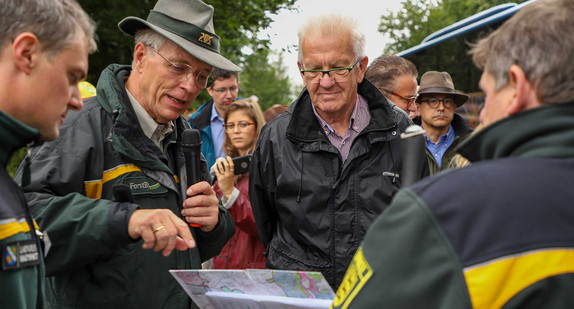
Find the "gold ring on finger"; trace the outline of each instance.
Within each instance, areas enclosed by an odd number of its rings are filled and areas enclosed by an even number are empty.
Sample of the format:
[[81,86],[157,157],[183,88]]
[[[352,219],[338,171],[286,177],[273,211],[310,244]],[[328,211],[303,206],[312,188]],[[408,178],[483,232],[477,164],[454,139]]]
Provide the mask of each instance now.
[[154,229],[154,233],[156,233],[164,229],[166,227],[162,225],[163,226],[160,226]]

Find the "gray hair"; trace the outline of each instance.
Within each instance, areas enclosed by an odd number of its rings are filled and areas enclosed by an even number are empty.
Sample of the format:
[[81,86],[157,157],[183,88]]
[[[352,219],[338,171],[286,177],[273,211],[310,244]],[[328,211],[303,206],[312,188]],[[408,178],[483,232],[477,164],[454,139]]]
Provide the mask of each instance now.
[[493,76],[496,82],[495,89],[499,90],[508,84],[508,73],[511,65],[516,64],[524,71],[527,79],[536,87],[538,96],[542,103],[563,103],[570,102],[574,96],[574,64],[571,58],[574,53],[574,40],[570,39],[574,29],[574,0],[541,0],[528,5],[522,9],[495,31],[475,44],[470,52],[476,65],[486,71]]
[[94,22],[81,7],[76,0],[1,0],[0,5],[0,48],[12,41],[20,34],[24,32],[30,32],[34,34],[42,44],[42,49],[50,56],[54,55],[61,50],[77,43],[78,38],[81,30],[85,36],[88,43],[88,50],[90,54],[97,50],[97,45],[94,38],[96,26]]
[[337,36],[350,35],[352,42],[353,50],[355,54],[355,58],[358,59],[365,57],[365,49],[366,41],[364,33],[359,30],[357,20],[351,17],[334,14],[320,16],[311,18],[299,28],[298,35],[299,40],[298,57],[298,61],[302,63],[303,56],[303,52],[301,47],[305,37],[311,34],[316,34],[327,37],[328,36]]
[[372,82],[376,87],[388,87],[388,90],[395,91],[396,87],[395,80],[402,76],[409,76],[417,79],[418,75],[418,71],[415,65],[407,59],[394,55],[384,55],[375,59],[368,67],[365,74],[365,78]]
[[[149,28],[145,28],[137,31],[134,36],[135,44],[141,43],[147,46],[149,46],[158,51],[165,42],[166,42],[166,38],[155,31]],[[154,51],[148,49],[148,54],[151,55]],[[132,60],[132,67],[136,66],[135,65],[134,60]]]

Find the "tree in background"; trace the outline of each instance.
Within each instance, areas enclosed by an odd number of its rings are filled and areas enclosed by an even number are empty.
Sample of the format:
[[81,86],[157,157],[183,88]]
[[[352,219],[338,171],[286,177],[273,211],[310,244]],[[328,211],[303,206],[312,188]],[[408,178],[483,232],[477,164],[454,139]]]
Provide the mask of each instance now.
[[[284,78],[288,75],[284,70],[280,70],[267,58],[268,54],[258,52],[256,56],[261,67],[251,68],[249,64],[253,55],[248,51],[269,51],[270,39],[261,39],[256,34],[261,30],[267,28],[272,21],[271,15],[277,13],[282,9],[292,9],[297,0],[244,0],[238,1],[216,0],[203,0],[215,8],[214,19],[214,28],[222,40],[221,53],[244,69],[241,75],[252,75],[251,70],[261,73],[267,69],[275,72],[266,76],[271,79],[267,85],[250,84],[250,80],[241,77],[243,89],[249,89],[254,93],[247,93],[242,90],[242,95],[256,95],[270,91],[270,87],[279,94],[285,97],[292,97],[291,84]],[[137,16],[145,19],[158,0],[103,0],[99,1],[87,0],[77,0],[82,6],[98,24],[97,33],[99,38],[98,43],[98,51],[90,56],[90,66],[88,79],[92,84],[96,83],[101,71],[111,63],[131,64],[133,49],[133,39],[124,34],[118,29],[117,24],[124,18],[128,16]],[[204,90],[198,97],[191,108],[196,108],[210,98]]]
[[[384,53],[394,54],[420,44],[424,38],[437,31],[469,16],[497,5],[510,2],[507,0],[407,0],[402,3],[402,9],[394,13],[390,12],[382,16],[378,31],[390,37],[390,42],[385,48]],[[458,89],[467,92],[476,90],[481,73],[474,65],[471,58],[467,54],[470,44],[501,24],[494,24],[478,31],[454,38],[429,48],[419,53],[405,56],[415,64],[420,74],[433,70],[449,72],[453,79]]]
[[[241,85],[241,89],[240,96],[247,96],[254,95],[258,97],[261,108],[265,110],[274,104],[288,105],[293,101],[293,97],[297,95],[297,90],[293,88],[288,77],[286,68],[280,55],[271,53],[265,49],[261,49],[253,52],[246,60],[245,64],[249,69],[240,75]],[[289,93],[284,90],[278,91],[278,89],[289,89]],[[272,58],[277,60],[270,60]]]
[[[222,40],[221,53],[226,57],[243,68],[240,78],[242,87],[241,96],[257,95],[264,109],[274,103],[288,104],[295,98],[291,85],[281,61],[273,61],[269,59],[270,40],[256,37],[259,31],[268,27],[272,21],[271,15],[277,13],[282,9],[292,9],[297,0],[240,0],[236,1],[218,0],[203,0],[215,7],[214,20],[214,28]],[[100,72],[111,63],[126,64],[131,64],[132,60],[134,42],[132,38],[120,31],[117,25],[124,18],[128,16],[136,16],[145,19],[158,0],[102,0],[98,1],[88,0],[77,0],[80,4],[97,24],[98,51],[90,56],[88,81],[96,86]],[[26,152],[23,148],[14,154],[8,166],[9,172],[12,176]],[[192,105],[192,109],[209,100],[209,96],[204,90]]]

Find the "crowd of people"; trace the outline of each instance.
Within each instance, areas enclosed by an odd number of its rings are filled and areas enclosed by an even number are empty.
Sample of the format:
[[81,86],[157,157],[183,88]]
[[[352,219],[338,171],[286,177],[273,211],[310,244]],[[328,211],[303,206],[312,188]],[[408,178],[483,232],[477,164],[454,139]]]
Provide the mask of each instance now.
[[[118,23],[119,29],[135,39],[132,65],[111,64],[101,72],[96,89],[86,82],[89,54],[96,50],[95,24],[75,0],[9,0],[0,11],[0,97],[0,131],[6,142],[0,149],[0,249],[2,253],[0,303],[8,308],[188,308],[196,306],[167,270],[172,269],[262,269],[320,271],[337,294],[331,308],[574,308],[569,287],[574,286],[574,209],[568,206],[574,161],[573,65],[569,61],[574,44],[564,39],[574,28],[572,0],[539,0],[524,7],[500,27],[471,46],[472,59],[483,72],[479,85],[487,98],[480,115],[481,126],[473,129],[455,110],[469,100],[467,95],[457,90],[449,72],[429,71],[420,76],[413,62],[395,55],[384,55],[371,62],[365,54],[365,37],[358,29],[357,18],[336,14],[318,15],[299,25],[297,65],[305,88],[290,106],[274,105],[264,112],[255,96],[240,97],[240,67],[220,55],[221,40],[213,27],[214,7],[199,0],[159,0],[146,19],[129,15]],[[401,134],[417,124],[424,131],[424,166],[409,161]],[[188,132],[199,134],[199,181],[189,184]],[[12,180],[5,170],[11,154],[26,144],[32,147]],[[186,119],[182,117],[204,88],[212,98]],[[401,174],[408,168],[420,179],[412,186],[401,185]]]

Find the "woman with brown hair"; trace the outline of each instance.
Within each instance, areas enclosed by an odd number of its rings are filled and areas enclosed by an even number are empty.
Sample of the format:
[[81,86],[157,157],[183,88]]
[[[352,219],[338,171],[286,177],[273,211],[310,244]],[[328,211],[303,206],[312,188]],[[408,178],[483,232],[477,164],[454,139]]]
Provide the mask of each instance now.
[[227,157],[217,159],[213,169],[217,178],[214,189],[234,219],[236,226],[236,232],[224,247],[218,256],[213,258],[213,268],[218,269],[234,269],[261,268],[265,267],[264,247],[258,235],[248,194],[249,178],[247,173],[236,175],[233,158],[249,155],[255,148],[262,127],[265,123],[261,109],[256,101],[249,99],[243,99],[232,103],[228,108],[224,117],[225,134],[223,147]]

